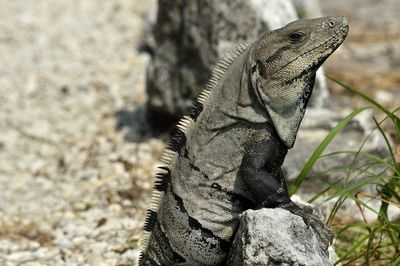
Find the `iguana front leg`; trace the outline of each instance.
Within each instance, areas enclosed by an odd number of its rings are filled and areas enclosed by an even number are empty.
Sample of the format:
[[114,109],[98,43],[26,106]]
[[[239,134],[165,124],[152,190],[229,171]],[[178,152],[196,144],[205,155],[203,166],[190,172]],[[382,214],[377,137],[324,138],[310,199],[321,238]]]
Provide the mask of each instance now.
[[287,210],[303,218],[304,222],[315,230],[326,248],[331,244],[333,237],[331,229],[322,222],[318,216],[313,213],[313,209],[310,206],[300,207],[290,200],[288,193],[287,185],[281,169],[287,149],[280,139],[265,131],[261,131],[254,135],[248,144],[239,170],[239,175],[243,180],[252,196],[253,201],[260,207],[274,208],[279,207]]

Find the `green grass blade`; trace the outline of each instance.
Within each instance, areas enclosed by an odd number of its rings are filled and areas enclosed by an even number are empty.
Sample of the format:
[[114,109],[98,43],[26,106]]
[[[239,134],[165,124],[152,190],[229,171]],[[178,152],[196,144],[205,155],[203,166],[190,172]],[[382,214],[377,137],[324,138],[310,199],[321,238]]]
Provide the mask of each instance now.
[[391,146],[388,138],[381,127],[377,120],[373,116],[373,120],[375,124],[377,129],[378,129],[380,133],[383,137],[386,145],[389,151],[393,164],[394,165],[396,165],[396,161],[395,159],[393,150]]
[[312,167],[319,158],[323,152],[333,139],[352,119],[360,113],[368,108],[359,108],[351,113],[347,116],[333,128],[323,140],[317,148],[313,153],[308,161],[303,168],[299,175],[289,189],[289,195],[293,195],[298,189],[302,183]]
[[367,235],[365,235],[358,239],[358,240],[340,259],[333,264],[336,265],[337,265],[342,261],[346,259],[350,256],[355,253],[356,249],[358,248],[367,240],[369,236]]
[[320,156],[320,158],[323,158],[327,156],[339,154],[353,154],[359,156],[360,156],[374,160],[377,164],[380,164],[386,167],[394,172],[398,175],[400,175],[400,173],[394,164],[390,163],[386,158],[382,158],[373,154],[368,152],[345,150],[340,150],[342,151],[338,151],[327,154]]
[[383,112],[392,120],[395,127],[397,137],[400,138],[400,118],[392,112],[391,112],[384,107],[380,104],[371,98],[364,94],[358,90],[334,78],[327,75],[326,76],[327,78],[343,87],[344,88],[354,94],[362,98]]

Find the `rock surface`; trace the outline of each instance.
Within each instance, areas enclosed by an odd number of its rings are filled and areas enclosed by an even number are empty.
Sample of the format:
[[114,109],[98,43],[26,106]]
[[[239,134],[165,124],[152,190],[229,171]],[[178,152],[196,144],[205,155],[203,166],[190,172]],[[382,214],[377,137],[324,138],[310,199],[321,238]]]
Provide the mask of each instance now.
[[[154,27],[153,56],[148,68],[147,77],[147,86],[149,114],[156,124],[168,124],[186,114],[191,106],[192,101],[205,86],[210,77],[213,66],[230,50],[242,42],[251,42],[255,40],[263,33],[283,26],[292,21],[297,19],[296,11],[291,0],[254,0],[250,1],[234,0],[227,0],[187,1],[179,0],[175,1],[159,0],[158,19]],[[318,72],[316,85],[310,105],[321,107],[328,97],[328,93],[325,80],[321,72]]]
[[302,218],[287,211],[279,208],[273,209],[249,210],[243,213],[240,217],[240,226],[235,238],[233,246],[230,253],[227,265],[233,265],[237,266],[244,265],[297,265],[310,266],[333,265],[329,258],[329,252],[324,250],[315,233],[307,227]]
[[318,17],[323,16],[323,14],[319,0],[292,0],[293,3],[300,18],[301,17]]

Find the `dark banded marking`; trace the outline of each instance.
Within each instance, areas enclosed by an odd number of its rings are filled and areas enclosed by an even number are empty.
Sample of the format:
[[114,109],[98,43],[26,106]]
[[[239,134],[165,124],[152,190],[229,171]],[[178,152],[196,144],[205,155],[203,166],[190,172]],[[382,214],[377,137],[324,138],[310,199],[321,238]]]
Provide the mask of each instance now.
[[169,149],[175,152],[177,152],[184,146],[186,142],[186,138],[185,133],[178,128],[176,127],[171,135],[170,142],[169,141],[168,147]]
[[153,230],[155,225],[156,225],[157,221],[157,214],[156,212],[152,210],[148,210],[146,216],[145,221],[144,230],[150,232]]
[[181,150],[181,156],[183,156],[183,158],[187,158],[189,162],[189,167],[194,171],[199,173],[205,178],[208,180],[209,180],[209,176],[208,175],[203,173],[199,168],[190,161],[187,148],[185,147],[184,146]]
[[206,240],[203,242],[205,242],[211,246],[212,248],[216,249],[218,248],[225,252],[229,252],[231,244],[230,242],[220,238],[214,234],[211,230],[208,229],[203,227],[199,221],[192,217],[188,215],[188,221],[189,225],[192,229],[199,230],[202,237],[207,238],[205,239],[211,238],[215,238],[218,242],[218,246],[214,245]]
[[192,163],[189,163],[189,165],[192,170],[197,172],[201,174],[205,179],[209,180],[209,176],[208,175],[203,173],[199,168]]
[[[189,120],[181,120],[171,136],[168,146],[167,146],[169,150],[179,153],[186,144],[186,136],[184,132],[191,123],[190,119],[195,121],[203,110],[204,108],[203,104],[209,96],[212,90],[219,81],[227,69],[251,44],[243,44],[234,49],[232,53],[220,61],[212,72],[212,76],[207,85],[205,91],[204,89],[193,103],[193,107],[187,118]],[[173,265],[187,262],[180,255],[173,251],[165,234],[161,229],[159,224],[157,221],[155,227],[151,233],[144,232],[149,235],[143,237],[144,244],[139,257],[139,266],[150,265],[159,265],[153,259],[160,257],[167,258],[167,260],[163,260],[165,265]],[[171,161],[162,161],[166,166],[160,166],[159,168],[168,172],[167,174],[160,174],[157,176],[158,180],[155,185],[156,189],[165,191],[167,188],[171,178],[169,169],[166,165],[170,165]],[[192,219],[191,223],[192,225],[197,224]],[[225,245],[220,245],[221,249]],[[226,251],[229,251],[229,245]]]
[[314,63],[307,68],[302,71],[299,75],[295,76],[288,80],[284,82],[284,85],[289,85],[293,84],[296,80],[300,79],[306,75],[311,73],[315,73],[318,69],[322,63],[323,62],[315,61]]
[[211,184],[211,187],[221,192],[223,192],[227,194],[230,199],[231,203],[232,202],[238,203],[243,209],[248,209],[253,208],[255,204],[250,200],[241,195],[228,190],[223,188],[222,187],[221,185],[215,182]]
[[138,261],[138,265],[140,266],[144,266],[144,253],[142,252],[141,251],[139,257]]
[[193,105],[191,110],[189,114],[189,115],[193,120],[194,121],[196,122],[197,118],[199,115],[203,110],[203,105],[204,104],[200,103],[197,99],[193,101]]
[[169,178],[168,180],[166,179],[161,179],[163,180],[159,180],[155,181],[154,186],[153,185],[154,189],[155,189],[161,192],[165,191],[169,183]]
[[166,254],[169,259],[171,264],[174,264],[183,263],[187,261],[180,255],[173,250],[171,246],[168,238],[158,223],[157,224],[155,228],[155,235],[158,235],[157,240],[157,241],[162,248],[161,248],[159,252],[164,252],[162,253]]
[[145,253],[143,251],[139,257],[139,265],[142,266],[167,265],[174,265],[178,263],[183,263],[187,261],[184,258],[174,251],[170,244],[169,240],[165,233],[157,222],[153,230],[151,238],[149,240],[149,246]]
[[165,191],[170,181],[171,177],[171,173],[169,169],[167,168],[163,170],[165,170],[168,172],[164,173],[160,173],[156,174],[156,176],[157,180],[155,182],[153,187],[157,190],[163,192],[161,191]]
[[315,77],[313,77],[311,82],[309,84],[307,88],[305,88],[302,99],[303,105],[298,107],[302,109],[300,110],[303,112],[305,112],[305,110],[311,97],[311,94],[313,90],[315,79]]
[[170,171],[170,170],[167,166],[163,165],[159,165],[161,166],[158,166],[158,168],[166,171]]
[[282,54],[289,49],[290,46],[284,46],[280,48],[273,54],[264,61],[267,65],[272,64],[276,61],[278,61],[282,58]]
[[[293,83],[295,81],[294,80],[298,79],[308,73],[312,72],[316,72],[321,65],[323,64],[327,57],[322,55],[322,56],[316,59],[310,66],[305,69],[297,76],[292,78],[284,83],[285,85],[289,85]],[[329,43],[328,45],[329,49],[325,49],[323,52],[329,51],[327,52],[330,54],[335,50],[338,48],[336,40],[338,32],[333,37],[331,37],[325,41],[315,47],[300,55],[300,56],[304,56],[306,54],[310,53],[323,46]],[[297,56],[292,62],[298,58]],[[287,63],[290,64],[291,62]]]
[[214,239],[219,243],[218,247],[216,246],[212,246],[212,248],[218,248],[226,252],[230,251],[230,242],[223,239],[217,236],[210,230],[202,226],[200,222],[196,219],[192,217],[188,214],[183,202],[182,198],[180,198],[171,188],[170,192],[173,196],[181,212],[187,215],[188,219],[188,223],[191,229],[199,230],[202,237],[205,238],[204,242],[210,245],[210,242],[205,239],[211,238]]

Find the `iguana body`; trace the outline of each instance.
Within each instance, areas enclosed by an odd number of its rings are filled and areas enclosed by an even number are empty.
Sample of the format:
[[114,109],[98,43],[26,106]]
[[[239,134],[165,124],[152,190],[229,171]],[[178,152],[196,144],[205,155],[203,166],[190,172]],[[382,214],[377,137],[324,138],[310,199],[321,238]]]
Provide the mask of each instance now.
[[329,17],[317,19],[296,21],[282,28],[265,34],[253,44],[240,46],[229,56],[218,64],[207,87],[196,100],[194,111],[178,123],[177,131],[163,157],[149,212],[146,221],[140,265],[222,265],[225,261],[238,226],[238,217],[244,210],[266,207],[282,207],[303,217],[305,221],[314,227],[325,242],[329,242],[331,237],[328,230],[306,209],[302,209],[290,201],[281,167],[288,149],[292,147],[313,87],[316,71],[330,54],[343,42],[348,30],[347,21],[342,17]]

